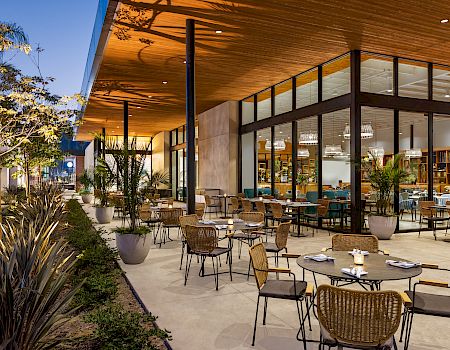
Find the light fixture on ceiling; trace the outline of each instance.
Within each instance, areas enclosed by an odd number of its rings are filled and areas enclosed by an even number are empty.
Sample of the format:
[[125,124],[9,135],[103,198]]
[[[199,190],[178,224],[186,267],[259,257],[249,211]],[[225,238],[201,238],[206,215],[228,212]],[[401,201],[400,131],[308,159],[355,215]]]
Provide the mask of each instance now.
[[278,133],[282,134],[284,132],[281,131]]
[[187,63],[185,59],[183,62],[185,65]]
[[327,157],[332,157],[339,156],[343,155],[343,151],[341,145],[327,145],[325,146],[324,155]]
[[162,84],[167,84],[169,82],[165,81],[162,81]]
[[130,117],[133,115],[131,114],[127,115]]
[[399,131],[399,135],[402,135],[404,133],[400,132]]
[[[371,123],[366,123],[368,124],[362,124],[361,127],[361,139],[368,139],[373,138],[374,134],[374,131],[372,126]],[[351,134],[350,133],[350,128],[349,124],[346,124],[345,128],[343,133],[344,139],[350,139]]]
[[449,21],[449,19],[445,18],[446,19],[442,19],[441,18],[440,23],[445,24],[443,23],[448,23]]
[[314,145],[318,144],[318,134],[314,132],[310,132],[308,133],[300,133],[300,135],[299,144],[306,145]]
[[[284,140],[275,140],[274,145],[274,150],[279,151],[285,150],[286,146],[286,145]],[[265,144],[265,149],[267,150],[271,150],[271,142],[269,139]]]
[[299,148],[297,152],[297,156],[300,158],[309,158],[310,154],[308,149],[306,148]]
[[215,33],[217,34],[221,34],[224,32],[221,30],[216,30]]
[[444,96],[446,98],[450,98],[450,90],[448,89],[447,89]]
[[118,129],[121,127],[117,126],[115,127]]
[[148,98],[152,98],[153,96],[152,95],[148,95]]
[[142,107],[138,106],[136,107],[139,109]]
[[368,157],[370,160],[377,159],[383,159],[385,152],[383,147],[381,146],[372,146],[374,147],[369,147],[368,152]]

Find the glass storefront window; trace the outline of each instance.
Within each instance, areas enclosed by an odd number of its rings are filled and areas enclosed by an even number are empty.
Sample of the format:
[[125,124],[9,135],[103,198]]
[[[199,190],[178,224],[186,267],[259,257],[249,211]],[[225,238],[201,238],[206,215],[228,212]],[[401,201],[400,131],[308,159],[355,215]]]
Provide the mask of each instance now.
[[393,59],[392,57],[376,55],[367,53],[361,53],[361,91],[366,92],[389,95],[393,95]]
[[242,101],[242,125],[248,124],[254,122],[254,97],[252,96]]
[[269,128],[258,130],[257,135],[257,182],[257,187],[258,195],[271,195],[271,168],[272,164],[271,159],[271,129]]
[[175,146],[177,143],[177,131],[176,129],[171,131],[171,146]]
[[242,158],[242,190],[246,196],[251,198],[255,196],[254,191],[254,179],[255,149],[255,145],[254,132],[250,132],[241,136]]
[[316,68],[296,76],[296,108],[301,108],[318,102],[318,69]]
[[292,80],[288,80],[279,84],[275,85],[275,115],[281,114],[292,110]]
[[[316,202],[318,197],[318,190],[317,186],[318,174],[318,133],[317,124],[318,120],[317,116],[312,116],[307,118],[297,121],[297,136],[298,140],[297,149],[297,166],[296,183],[296,198],[305,198],[307,201]],[[306,213],[315,211],[312,208],[308,208]]]
[[280,125],[275,127],[275,138],[274,145],[275,157],[274,162],[275,176],[274,180],[275,186],[275,196],[278,198],[292,198],[292,123]]
[[325,100],[350,93],[350,56],[351,55],[347,54],[342,56],[323,65],[322,74],[323,74],[322,81],[323,88],[322,95],[322,99]]
[[269,88],[258,94],[257,95],[257,120],[265,119],[271,117],[271,89]]
[[428,98],[428,74],[427,63],[423,62],[413,61],[409,60],[399,59],[398,67],[399,73],[398,82],[399,80],[399,96],[426,99]]
[[178,140],[177,144],[180,144],[184,143],[184,127],[182,126],[178,128]]
[[433,65],[433,99],[439,101],[450,102],[450,67],[445,66]]

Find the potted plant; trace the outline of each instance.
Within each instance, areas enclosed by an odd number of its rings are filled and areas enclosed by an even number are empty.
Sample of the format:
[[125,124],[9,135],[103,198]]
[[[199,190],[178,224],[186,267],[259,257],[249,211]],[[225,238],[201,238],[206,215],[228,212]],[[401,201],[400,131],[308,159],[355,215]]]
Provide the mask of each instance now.
[[369,214],[368,220],[370,232],[380,239],[390,239],[395,231],[397,223],[397,215],[392,211],[391,199],[394,192],[394,188],[409,178],[409,173],[401,167],[401,163],[402,155],[397,154],[383,165],[383,160],[372,154],[373,161],[366,158],[363,164],[367,171],[367,178],[376,194],[376,214]]
[[95,196],[100,202],[95,205],[95,213],[98,223],[103,224],[109,223],[112,221],[114,213],[114,207],[110,201],[109,192],[115,180],[115,175],[113,170],[105,160],[99,157],[98,163],[94,170]]
[[129,150],[123,147],[119,150],[116,144],[113,154],[117,167],[119,177],[123,186],[123,192],[126,212],[129,213],[128,226],[119,227],[114,230],[116,234],[116,244],[122,261],[127,264],[138,264],[143,262],[148,254],[152,240],[149,234],[151,230],[146,226],[139,226],[139,211],[141,204],[141,195],[139,191],[144,175],[144,169],[146,156],[149,152],[150,143],[138,146],[136,138],[133,138]]
[[94,198],[92,190],[92,185],[94,184],[94,180],[92,175],[92,171],[89,171],[85,169],[79,178],[79,182],[83,187],[79,192],[80,195],[84,204],[90,204],[92,203]]

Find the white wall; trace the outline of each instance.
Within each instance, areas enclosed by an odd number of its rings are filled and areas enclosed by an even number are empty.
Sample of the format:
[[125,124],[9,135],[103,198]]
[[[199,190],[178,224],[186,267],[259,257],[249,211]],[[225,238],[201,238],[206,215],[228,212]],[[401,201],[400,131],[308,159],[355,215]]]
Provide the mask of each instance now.
[[323,168],[323,174],[322,181],[323,185],[328,185],[337,186],[340,179],[344,182],[350,182],[350,162],[345,160],[324,159],[322,164]]
[[84,165],[84,169],[88,170],[94,168],[94,141],[92,141],[87,147],[85,150]]
[[[152,144],[153,151],[152,152],[152,163],[153,171],[165,171],[170,172],[170,144],[169,146],[170,138],[170,133],[167,131],[163,132],[159,132],[153,139]],[[147,161],[150,162],[150,157],[147,157]]]

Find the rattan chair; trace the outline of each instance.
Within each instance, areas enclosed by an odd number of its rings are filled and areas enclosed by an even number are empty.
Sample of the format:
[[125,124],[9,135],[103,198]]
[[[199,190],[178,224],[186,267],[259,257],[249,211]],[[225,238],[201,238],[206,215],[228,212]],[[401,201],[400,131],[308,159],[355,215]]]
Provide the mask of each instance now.
[[[262,201],[255,201],[256,211],[264,214],[264,230],[270,230],[272,234],[272,231],[277,227],[271,226],[269,228],[268,221],[270,219],[272,219],[272,213],[267,211],[267,209],[265,203]],[[267,239],[267,234],[266,237]]]
[[[402,329],[400,341],[402,341],[403,336],[405,335],[405,340],[404,349],[407,350],[409,345],[412,327],[413,316],[417,314],[440,317],[450,318],[450,294],[443,295],[418,291],[417,289],[424,286],[437,287],[449,289],[450,287],[450,281],[431,280],[425,279],[419,279],[419,281],[415,283],[412,289],[410,287],[403,295],[405,311],[403,315]],[[422,269],[431,269],[435,271],[441,271],[450,272],[450,269],[441,268],[437,265],[431,264],[422,264]]]
[[281,204],[276,202],[270,202],[270,207],[272,215],[272,220],[275,224],[275,222],[279,223],[283,222],[292,221],[293,217],[284,213],[283,208]]
[[394,335],[400,324],[402,313],[402,296],[396,291],[363,291],[353,290],[326,285],[320,285],[317,290],[317,314],[321,330],[320,343],[320,349],[324,346],[341,348],[345,347],[369,350],[380,350],[397,349]]
[[[274,253],[276,266],[278,267],[279,263],[279,253],[284,250],[288,254],[287,246],[287,242],[291,224],[291,222],[283,222],[278,225],[276,229],[275,243],[269,242],[264,242],[263,244],[265,248],[266,252]],[[287,259],[287,264],[289,268],[289,259]]]
[[[336,251],[352,251],[353,249],[357,249],[370,252],[368,253],[382,253],[386,255],[390,255],[388,251],[383,251],[379,249],[379,242],[377,237],[373,235],[349,234],[336,234],[332,236],[332,245],[331,250]],[[328,250],[328,248],[323,250]]]
[[212,226],[196,226],[186,225],[185,228],[187,247],[187,257],[185,275],[185,284],[186,286],[193,254],[199,256],[201,260],[201,266],[200,275],[205,277],[205,262],[206,258],[211,257],[214,273],[216,290],[218,290],[219,260],[219,255],[227,254],[227,260],[229,267],[230,278],[232,281],[232,269],[231,246],[225,247],[218,247],[218,241],[219,241],[216,229]]
[[249,212],[253,211],[253,206],[249,199],[243,199],[241,200],[242,210],[244,212]]
[[190,214],[192,215],[188,215],[180,216],[179,221],[182,234],[182,247],[180,265],[180,271],[181,269],[184,256],[184,252],[186,247],[186,231],[185,229],[187,225],[189,225],[193,226],[197,225],[199,220],[197,215],[195,214]]
[[179,219],[183,214],[183,208],[161,208],[160,213],[161,227],[159,231],[161,234],[159,246],[166,243],[166,239],[172,241],[170,237],[170,228],[177,228],[179,234],[180,224]]
[[155,242],[160,221],[159,215],[157,211],[152,211],[151,208],[151,204],[149,203],[143,203],[139,210],[139,218],[141,222],[146,224],[152,229],[153,235],[153,241]]
[[239,214],[237,213],[241,212],[241,211],[239,207],[239,199],[236,197],[231,197],[230,200],[230,204],[228,210],[229,210],[229,214],[234,215]]
[[205,209],[205,213],[209,213],[211,219],[211,214],[214,213],[218,214],[220,212],[221,208],[221,206],[220,202],[214,201],[210,196],[205,194],[204,196],[205,200],[205,205],[206,205]]
[[[300,329],[297,338],[301,332],[302,337],[301,339],[304,343],[304,349],[306,350],[306,339],[305,320],[308,319],[311,330],[310,316],[309,318],[310,305],[312,305],[313,290],[313,286],[304,281],[297,281],[295,275],[291,270],[283,268],[269,268],[266,252],[263,243],[258,243],[250,248],[249,252],[256,282],[258,290],[258,295],[252,341],[252,347],[255,344],[256,332],[260,298],[264,298],[264,306],[263,325],[266,325],[268,298],[284,299],[296,301],[298,316],[300,324]],[[294,278],[289,280],[268,279],[268,273],[285,273]],[[303,302],[306,307],[306,314],[303,306]]]
[[[265,235],[265,232],[254,228],[249,227],[248,229],[243,230],[240,232],[235,232],[228,235],[231,239],[238,240],[239,244],[238,249],[238,256],[240,259],[241,253],[242,243],[245,243],[249,245],[249,247],[254,244],[254,241],[258,239]],[[259,212],[242,212],[238,214],[239,219],[240,219],[247,223],[264,223],[264,215]]]
[[438,223],[442,223],[446,222],[445,233],[447,233],[449,226],[449,219],[447,218],[437,216],[437,212],[436,208],[431,208],[437,204],[433,201],[419,201],[419,211],[420,215],[419,222],[419,229],[418,236],[420,236],[422,229],[422,222],[426,222],[431,224],[435,241],[437,238],[436,232]]
[[198,220],[202,220],[205,213],[206,206],[205,203],[195,203],[195,213],[197,216]]

